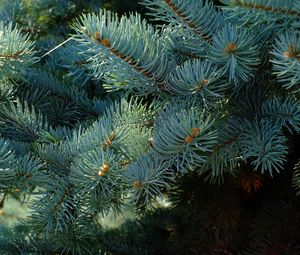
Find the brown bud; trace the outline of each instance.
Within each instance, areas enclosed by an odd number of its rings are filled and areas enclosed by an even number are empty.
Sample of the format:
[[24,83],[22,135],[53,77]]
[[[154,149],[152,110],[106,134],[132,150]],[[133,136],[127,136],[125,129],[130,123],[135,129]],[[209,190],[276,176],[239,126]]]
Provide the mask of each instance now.
[[236,50],[237,46],[234,42],[232,42],[228,43],[228,44],[225,48],[224,50],[225,52],[230,54],[234,52]]
[[192,143],[194,137],[190,135],[188,135],[185,139],[185,143],[189,143],[188,144]]
[[289,51],[285,51],[283,54],[285,58],[290,58],[291,57],[291,53]]
[[101,40],[101,44],[107,47],[110,47],[110,42],[108,38],[103,38],[105,39]]
[[137,180],[135,181],[134,181],[133,185],[135,189],[139,189],[139,188],[143,187],[143,182],[141,182]]
[[200,128],[192,128],[192,131],[191,136],[193,137],[197,137],[195,136],[199,135],[200,131]]
[[99,32],[95,32],[94,37],[94,38],[97,42],[101,42],[100,32],[99,34]]
[[100,169],[98,173],[99,176],[103,176],[108,172],[110,168],[108,164],[106,163],[104,163]]

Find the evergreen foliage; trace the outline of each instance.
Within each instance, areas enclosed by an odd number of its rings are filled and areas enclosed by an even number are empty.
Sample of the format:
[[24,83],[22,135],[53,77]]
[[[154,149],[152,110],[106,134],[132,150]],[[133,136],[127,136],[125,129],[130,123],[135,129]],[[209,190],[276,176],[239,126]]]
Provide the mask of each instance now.
[[[142,0],[141,5],[149,11],[148,21],[137,13],[120,15],[100,7],[100,1],[0,0],[0,212],[4,211],[7,202],[13,197],[28,205],[30,213],[12,226],[0,226],[0,254],[212,254],[300,254],[300,156],[297,147],[300,140],[300,4],[298,0],[223,0],[223,6],[215,6],[212,1],[196,0]],[[111,216],[123,215],[123,222],[110,229],[102,223]]]

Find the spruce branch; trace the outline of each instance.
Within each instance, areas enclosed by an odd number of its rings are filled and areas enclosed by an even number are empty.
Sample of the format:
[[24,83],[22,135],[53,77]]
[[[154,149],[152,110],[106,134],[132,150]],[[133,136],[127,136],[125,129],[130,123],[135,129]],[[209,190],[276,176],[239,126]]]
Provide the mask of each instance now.
[[0,75],[1,80],[3,75],[12,79],[16,79],[25,74],[25,71],[27,67],[37,62],[38,59],[35,55],[34,44],[29,38],[28,34],[22,34],[18,29],[13,27],[12,22],[7,25],[0,21],[0,64],[1,68]]
[[40,159],[32,156],[33,155],[28,154],[21,157],[20,156],[17,158],[16,165],[16,177],[17,177],[14,183],[15,186],[22,192],[26,193],[31,194],[36,187],[43,187],[43,185],[49,182],[49,179],[44,170],[44,163],[42,163]]
[[270,120],[263,119],[263,120],[252,123],[246,120],[245,123],[248,128],[244,130],[241,136],[240,147],[241,145],[241,156],[243,160],[250,160],[255,170],[259,170],[263,173],[267,170],[272,177],[274,169],[278,173],[282,169],[288,153],[286,144],[287,138],[281,134],[279,126],[274,126]]
[[238,165],[238,163],[241,159],[240,154],[240,148],[239,144],[240,136],[230,136],[233,135],[228,133],[219,131],[218,134],[219,138],[219,142],[215,145],[210,153],[208,153],[208,157],[204,165],[200,170],[200,172],[206,172],[211,171],[209,174],[209,178],[213,181],[220,180],[224,178],[224,174],[227,172],[233,173],[236,169]]
[[133,194],[132,200],[136,205],[143,206],[148,205],[152,199],[158,196],[162,196],[162,192],[169,189],[174,177],[172,172],[168,165],[168,163],[150,155],[143,155],[133,164],[129,165],[128,169],[123,173],[123,178],[130,188]]
[[81,192],[86,193],[93,192],[91,191],[98,187],[100,191],[103,196],[108,196],[112,194],[114,189],[122,186],[120,178],[121,178],[121,168],[119,168],[119,163],[120,159],[110,151],[104,151],[101,149],[93,150],[86,153],[80,155],[76,158],[71,167],[70,180],[74,183],[76,187]]
[[295,93],[299,93],[299,89],[297,85],[299,84],[300,80],[300,37],[298,33],[292,32],[287,32],[280,35],[276,40],[274,48],[271,52],[272,56],[271,62],[273,63],[273,72],[277,77],[283,87],[294,92]]
[[187,25],[188,26],[202,39],[208,43],[210,41],[208,37],[198,31],[195,24],[192,23],[183,11],[182,11],[177,7],[176,6],[171,0],[164,0],[165,3],[171,8],[173,12],[181,18]]
[[72,227],[72,225],[76,220],[76,198],[75,198],[71,188],[66,181],[60,180],[56,177],[52,176],[52,181],[55,177],[55,182],[50,182],[44,187],[45,191],[41,195],[37,196],[31,201],[30,208],[34,211],[28,218],[27,222],[32,225],[35,230],[39,233],[44,233],[45,236],[51,237],[53,234],[61,232],[66,231]]
[[15,164],[16,166],[16,158],[15,154],[12,149],[10,144],[4,139],[0,137],[0,190],[5,190],[8,188],[10,188],[15,179],[16,173]]
[[[66,19],[75,17],[74,9],[87,1],[31,0],[21,5],[0,1],[0,208],[7,195],[18,198],[32,196],[28,204],[30,215],[11,230],[0,226],[0,254],[96,254],[101,253],[148,254],[206,254],[210,253],[255,254],[282,251],[293,254],[299,254],[299,205],[296,195],[299,195],[299,163],[294,164],[299,155],[290,149],[290,144],[299,138],[300,124],[299,83],[299,1],[261,0],[224,0],[227,6],[220,9],[207,0],[143,0],[157,26],[149,23],[138,14],[121,15],[105,10],[89,14],[83,14],[73,23],[74,35],[64,39],[69,30],[61,26]],[[56,18],[60,29],[48,31],[43,38],[35,25],[29,24],[25,13],[13,14],[13,5],[22,11],[25,6],[49,25],[52,21],[38,12],[43,5],[50,7],[45,12]],[[110,229],[104,222],[122,214],[122,223]],[[28,35],[23,33],[28,28],[35,33],[36,43],[31,42]],[[15,21],[28,24],[26,28],[15,28]],[[35,49],[41,50],[42,58],[37,58]],[[84,11],[93,9],[91,4]]]
[[223,25],[223,16],[219,13],[211,2],[201,1],[203,0],[198,1],[188,0],[184,1],[176,0],[145,0],[141,2],[152,11],[151,15],[157,19],[164,19],[171,24],[177,23],[181,23],[193,32],[199,39],[209,45],[212,36],[217,29]]
[[276,14],[283,15],[287,15],[295,17],[300,17],[300,12],[294,9],[293,2],[294,1],[279,1],[273,0],[269,1],[265,0],[245,0],[247,1],[241,0],[220,0],[224,3],[230,6],[231,7],[241,7],[247,9],[253,9],[251,10],[270,12]]
[[40,137],[40,133],[48,129],[48,124],[44,117],[40,114],[35,112],[33,107],[30,108],[24,101],[23,105],[18,99],[15,105],[13,102],[9,105],[2,105],[0,112],[0,129],[3,136],[17,140],[21,141],[30,142],[36,141]]
[[167,85],[168,90],[173,94],[180,96],[186,96],[195,94],[199,93],[204,98],[208,96],[216,96],[216,97],[224,95],[229,88],[229,85],[224,78],[220,74],[218,71],[218,67],[213,65],[212,63],[206,60],[202,61],[195,59],[197,60],[193,60],[187,61],[181,66],[177,66],[175,70],[171,73]]
[[256,67],[260,62],[259,55],[259,48],[257,44],[254,36],[249,34],[246,30],[241,30],[237,27],[232,25],[226,25],[222,30],[217,32],[213,37],[212,45],[208,54],[209,59],[214,63],[219,65],[222,67],[223,73],[229,76],[229,81],[233,82],[237,85],[241,81],[247,81],[254,76],[254,72]]
[[[110,90],[119,90],[124,85],[134,91],[144,93],[152,93],[163,86],[168,76],[169,72],[174,66],[174,61],[172,56],[164,44],[157,31],[138,15],[131,15],[128,17],[123,16],[119,19],[116,15],[108,11],[100,11],[100,13],[82,16],[74,27],[78,35],[78,39],[83,45],[88,44],[95,44],[99,45],[93,48],[96,55],[89,59],[89,65],[93,70],[96,77],[104,77],[110,84]],[[125,72],[117,74],[111,74],[112,63],[120,67],[121,62]],[[106,58],[113,60],[111,64],[107,62]],[[100,73],[99,66],[103,68]],[[143,87],[141,83],[147,83]],[[136,39],[135,43],[131,42]],[[120,87],[117,86],[120,82]]]
[[70,187],[68,187],[64,192],[58,201],[51,210],[52,214],[56,214],[58,210],[62,205],[67,196],[72,192],[70,191],[72,191]]
[[262,117],[270,118],[275,121],[276,124],[281,127],[286,127],[292,134],[293,130],[294,130],[299,133],[300,131],[300,105],[298,101],[294,98],[293,97],[289,97],[283,98],[274,96],[263,103],[262,110]]
[[127,57],[123,55],[114,48],[111,47],[109,39],[105,38],[104,39],[100,39],[100,35],[99,32],[96,32],[94,36],[94,39],[98,42],[105,47],[106,47],[116,56],[133,67],[136,70],[145,76],[150,79],[154,79],[154,81],[159,87],[163,87],[164,83],[163,80],[159,79],[160,78],[155,78],[154,74],[149,71],[138,65],[138,61],[133,59],[129,56],[130,57]]
[[205,162],[207,155],[212,149],[216,141],[216,131],[212,129],[213,121],[210,116],[205,111],[199,112],[192,108],[190,109],[183,109],[175,113],[163,114],[157,121],[153,130],[153,149],[157,156],[168,161],[176,166],[176,170],[184,173],[189,169],[193,169],[198,166],[200,166]]

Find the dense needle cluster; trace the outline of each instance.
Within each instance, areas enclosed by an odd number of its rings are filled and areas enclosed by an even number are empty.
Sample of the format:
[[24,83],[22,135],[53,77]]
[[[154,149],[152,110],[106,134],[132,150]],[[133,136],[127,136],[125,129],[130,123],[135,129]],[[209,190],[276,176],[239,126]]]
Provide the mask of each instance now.
[[[74,1],[20,0],[12,1],[0,0],[0,212],[5,212],[6,204],[13,198],[23,201],[30,213],[12,226],[0,226],[0,254],[241,254],[300,254],[300,156],[297,148],[300,138],[300,2],[296,0],[223,0],[221,7],[208,0],[142,0],[141,5],[149,11],[147,20],[137,13],[121,15],[100,7],[97,1]],[[122,222],[110,227],[102,223],[110,221],[111,215],[122,215]]]

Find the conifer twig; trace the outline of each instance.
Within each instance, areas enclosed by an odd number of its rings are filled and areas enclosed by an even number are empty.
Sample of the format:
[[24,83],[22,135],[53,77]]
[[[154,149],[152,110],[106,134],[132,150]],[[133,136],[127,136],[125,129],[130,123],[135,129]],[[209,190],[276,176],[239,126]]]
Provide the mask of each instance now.
[[5,192],[0,202],[0,208],[1,210],[4,206],[4,204],[8,194],[8,192]]
[[137,71],[142,74],[146,77],[150,79],[154,79],[155,83],[161,88],[165,87],[164,86],[164,82],[162,80],[158,79],[150,72],[146,70],[142,67],[138,65],[138,62],[129,56],[126,56],[122,54],[116,49],[112,47],[108,38],[105,38],[101,39],[100,37],[100,33],[98,32],[96,32],[94,36],[94,39],[103,46],[107,48],[116,56],[131,66]]
[[199,32],[196,28],[195,24],[192,23],[186,16],[183,12],[179,10],[171,0],[164,0],[169,7],[173,10],[175,14],[179,16],[199,37],[205,41],[205,42],[210,43],[210,41],[208,37]]
[[298,17],[300,17],[300,13],[294,10],[287,9],[283,8],[274,8],[270,6],[261,5],[257,5],[252,3],[243,2],[239,0],[235,0],[234,3],[237,7],[238,6],[249,9],[262,10],[268,12],[272,12],[278,14],[286,14]]

